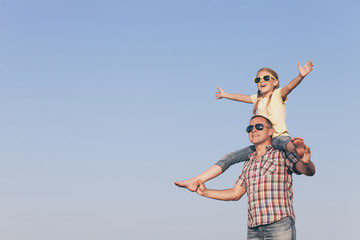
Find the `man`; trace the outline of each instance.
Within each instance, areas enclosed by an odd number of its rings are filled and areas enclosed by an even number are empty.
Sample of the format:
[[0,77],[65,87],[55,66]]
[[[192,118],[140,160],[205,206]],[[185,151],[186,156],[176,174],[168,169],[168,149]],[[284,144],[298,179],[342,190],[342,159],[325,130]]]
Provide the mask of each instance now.
[[[292,182],[292,173],[301,174],[311,176],[315,174],[315,167],[310,158],[311,155],[310,148],[305,145],[304,154],[299,160],[292,153],[275,149],[271,146],[271,137],[274,130],[270,121],[263,116],[257,115],[252,118],[247,129],[249,139],[254,145],[257,151],[250,155],[250,160],[244,163],[243,171],[232,189],[220,190],[208,190],[202,182],[196,192],[200,195],[210,198],[227,201],[234,200],[239,200],[246,192],[248,196],[248,226],[247,239],[296,239],[296,233],[294,221]],[[295,138],[291,140],[297,144],[303,144],[302,138]]]

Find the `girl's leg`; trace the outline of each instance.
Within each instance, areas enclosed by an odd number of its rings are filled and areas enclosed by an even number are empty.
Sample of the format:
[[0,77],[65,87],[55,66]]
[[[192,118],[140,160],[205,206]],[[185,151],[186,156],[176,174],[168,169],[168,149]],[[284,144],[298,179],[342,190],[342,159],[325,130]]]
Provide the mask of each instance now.
[[255,151],[255,147],[254,146],[250,146],[234,152],[232,152],[226,155],[219,161],[214,165],[199,175],[190,179],[182,181],[176,181],[175,184],[176,185],[180,187],[184,187],[191,191],[195,192],[199,184],[199,182],[205,182],[219,175],[232,165],[240,162],[248,160],[251,153]]
[[279,136],[272,139],[272,144],[274,148],[281,150],[286,150],[290,152],[295,153],[300,157],[304,155],[304,145],[305,147],[303,140],[300,138],[292,138],[289,136]]
[[295,149],[292,149],[293,145],[290,145],[289,144],[290,149],[287,148],[287,147],[289,143],[291,144],[291,137],[289,136],[279,136],[272,139],[272,146],[277,149],[282,150],[287,150],[291,152],[295,152]]
[[205,182],[221,174],[223,172],[222,171],[221,167],[217,165],[214,165],[208,169],[204,172],[197,176],[187,180],[181,181],[175,181],[175,185],[179,186],[180,187],[184,187],[193,192],[195,192],[196,191],[198,186],[199,186],[199,182]]
[[217,162],[216,165],[220,166],[222,170],[222,172],[225,172],[230,166],[235,164],[241,162],[249,160],[249,155],[254,152],[256,151],[255,147],[256,146],[252,145],[236,151],[230,153],[225,155],[222,159]]

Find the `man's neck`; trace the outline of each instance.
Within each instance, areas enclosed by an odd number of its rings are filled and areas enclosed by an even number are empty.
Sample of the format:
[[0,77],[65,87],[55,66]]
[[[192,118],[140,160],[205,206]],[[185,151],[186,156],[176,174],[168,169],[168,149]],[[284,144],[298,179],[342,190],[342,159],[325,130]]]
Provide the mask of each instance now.
[[266,147],[272,143],[270,142],[263,142],[265,143],[257,144],[255,145],[256,151],[256,160],[257,160],[263,155],[266,153]]

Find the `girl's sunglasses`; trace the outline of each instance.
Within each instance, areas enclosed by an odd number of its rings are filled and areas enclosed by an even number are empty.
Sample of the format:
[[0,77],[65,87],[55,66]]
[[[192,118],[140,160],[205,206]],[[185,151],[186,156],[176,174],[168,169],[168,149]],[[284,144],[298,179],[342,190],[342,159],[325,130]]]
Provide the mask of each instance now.
[[256,84],[260,82],[262,78],[263,79],[265,80],[263,81],[268,81],[272,78],[276,79],[274,76],[270,75],[264,75],[266,76],[258,77],[257,77],[253,79]]
[[[267,127],[260,123],[256,124],[255,123],[255,128],[260,131],[261,131],[265,128],[263,127]],[[246,132],[248,133],[252,132],[253,128],[254,130],[254,125],[250,125],[246,128]],[[268,128],[270,128],[269,126]]]

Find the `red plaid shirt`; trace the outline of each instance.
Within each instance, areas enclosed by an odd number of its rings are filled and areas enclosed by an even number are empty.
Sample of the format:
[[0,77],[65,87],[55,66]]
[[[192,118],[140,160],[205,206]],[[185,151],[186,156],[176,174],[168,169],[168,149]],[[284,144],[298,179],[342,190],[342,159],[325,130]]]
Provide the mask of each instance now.
[[248,197],[248,227],[255,227],[261,225],[269,224],[279,220],[287,216],[292,216],[294,220],[295,218],[293,207],[293,197],[292,176],[294,164],[298,161],[295,154],[275,149],[270,145],[266,147],[266,153],[257,160],[255,159],[256,153],[250,154],[250,160],[245,162],[243,170],[236,183],[246,189]]

